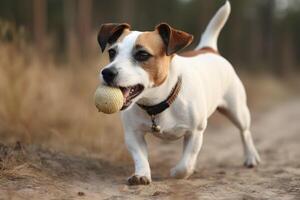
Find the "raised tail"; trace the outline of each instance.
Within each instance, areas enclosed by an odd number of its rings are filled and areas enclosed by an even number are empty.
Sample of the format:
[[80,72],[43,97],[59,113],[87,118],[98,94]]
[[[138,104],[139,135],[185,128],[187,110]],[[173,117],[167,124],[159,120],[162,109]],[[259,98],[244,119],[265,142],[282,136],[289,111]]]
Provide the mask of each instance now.
[[230,14],[231,8],[230,2],[228,1],[226,1],[226,2],[218,11],[211,20],[205,30],[201,37],[201,39],[199,43],[196,48],[196,50],[201,49],[204,47],[210,47],[217,51],[218,51],[217,43],[218,37],[228,18]]

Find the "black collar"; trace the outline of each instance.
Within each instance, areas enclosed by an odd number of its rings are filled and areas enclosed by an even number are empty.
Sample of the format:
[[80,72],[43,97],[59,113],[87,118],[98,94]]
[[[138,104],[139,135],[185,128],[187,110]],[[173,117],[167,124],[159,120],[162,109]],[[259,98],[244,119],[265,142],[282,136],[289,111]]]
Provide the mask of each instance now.
[[181,88],[182,83],[182,79],[180,75],[176,84],[171,91],[171,92],[167,98],[163,101],[155,105],[148,106],[140,104],[137,104],[137,105],[148,113],[148,115],[153,116],[154,116],[161,113],[166,110],[166,109],[170,107],[170,106],[175,100],[178,95],[179,92]]

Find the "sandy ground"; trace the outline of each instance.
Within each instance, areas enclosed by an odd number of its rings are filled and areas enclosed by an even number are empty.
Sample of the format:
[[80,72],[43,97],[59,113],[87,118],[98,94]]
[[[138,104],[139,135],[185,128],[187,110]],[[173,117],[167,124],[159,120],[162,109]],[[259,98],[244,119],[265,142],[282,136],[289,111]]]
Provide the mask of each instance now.
[[126,177],[132,173],[133,168],[131,164],[116,165],[91,156],[75,156],[43,150],[30,146],[24,146],[20,144],[13,146],[0,145],[0,199],[140,199],[286,199],[300,199],[300,100],[296,100],[281,105],[263,114],[254,115],[252,130],[255,141],[263,162],[257,169],[247,169],[242,166],[243,160],[242,147],[238,131],[230,124],[217,128],[209,128],[205,135],[203,148],[199,156],[197,169],[194,175],[188,180],[175,180],[168,177],[169,169],[178,161],[181,151],[181,141],[168,143],[149,137],[150,161],[152,169],[153,183],[149,186],[126,186]]

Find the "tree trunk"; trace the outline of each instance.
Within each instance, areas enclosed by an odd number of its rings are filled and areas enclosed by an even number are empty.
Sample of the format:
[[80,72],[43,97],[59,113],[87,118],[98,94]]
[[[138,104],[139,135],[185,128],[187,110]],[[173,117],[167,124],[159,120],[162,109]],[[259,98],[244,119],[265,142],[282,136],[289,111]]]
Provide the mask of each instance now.
[[90,40],[89,41],[91,34],[91,27],[92,5],[93,1],[91,0],[78,0],[78,22],[79,38],[81,43],[82,43],[81,47],[82,51],[82,56],[85,57],[87,56],[89,52],[88,51],[87,53]]
[[80,55],[80,50],[78,40],[78,34],[76,30],[76,20],[75,16],[76,8],[76,1],[74,0],[64,0],[64,19],[65,39],[65,48],[66,56],[69,62],[75,61],[75,63],[77,59]]
[[34,22],[33,26],[34,32],[34,37],[35,43],[38,49],[38,51],[40,54],[40,56],[44,57],[45,51],[46,36],[47,16],[47,1],[45,0],[33,0],[33,20]]
[[266,63],[271,66],[274,66],[273,56],[274,54],[274,43],[273,26],[273,22],[275,5],[275,1],[273,0],[267,0],[262,10],[262,23],[263,39],[264,43],[263,44],[263,55],[262,53],[263,58],[261,59],[265,59]]
[[122,0],[120,3],[120,14],[119,18],[120,22],[125,22],[131,24],[133,24],[133,20],[134,6],[134,0]]
[[287,31],[286,31],[280,36],[282,37],[282,41],[280,43],[280,50],[279,48],[280,55],[277,57],[281,57],[280,58],[279,64],[276,65],[276,72],[278,76],[283,77],[287,77],[292,74],[293,74],[294,70],[293,70],[296,65],[295,60],[295,56],[293,43],[294,45],[291,35],[291,33]]

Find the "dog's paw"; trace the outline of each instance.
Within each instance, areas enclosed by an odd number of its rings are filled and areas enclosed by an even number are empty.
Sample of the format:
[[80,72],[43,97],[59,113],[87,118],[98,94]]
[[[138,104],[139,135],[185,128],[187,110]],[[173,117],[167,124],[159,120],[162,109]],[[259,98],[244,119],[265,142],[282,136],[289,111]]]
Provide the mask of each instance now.
[[244,164],[245,167],[249,168],[253,168],[257,166],[258,166],[258,165],[260,162],[260,156],[259,158],[258,154],[253,154],[255,155],[248,156],[245,161]]
[[150,179],[147,177],[145,176],[133,175],[127,179],[128,184],[131,185],[147,185],[151,183],[151,179]]
[[191,168],[184,166],[177,166],[173,168],[170,171],[170,176],[174,178],[183,179],[185,179],[192,175],[194,171],[193,168]]

